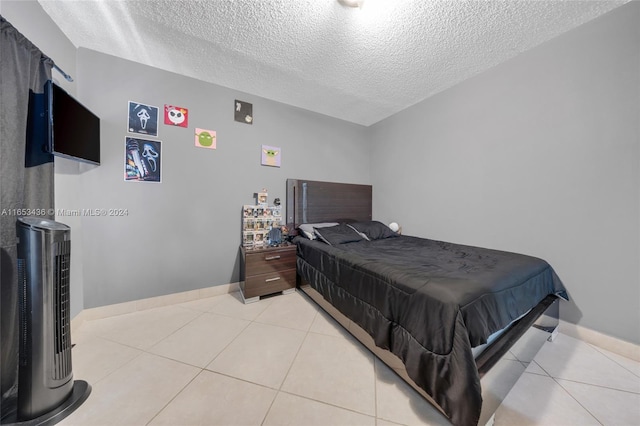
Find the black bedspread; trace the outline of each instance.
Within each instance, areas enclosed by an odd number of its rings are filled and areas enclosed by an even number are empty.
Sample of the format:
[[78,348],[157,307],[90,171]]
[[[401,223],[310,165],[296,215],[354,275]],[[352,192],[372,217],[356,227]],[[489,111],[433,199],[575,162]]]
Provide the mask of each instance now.
[[551,293],[567,298],[565,289],[549,264],[543,260],[529,256],[406,236],[370,241],[334,245],[298,238],[298,272],[327,300],[371,335],[378,346],[389,350],[404,361],[409,376],[435,400],[456,425],[477,424],[482,406],[480,382],[471,348],[484,343],[489,336],[525,313]]

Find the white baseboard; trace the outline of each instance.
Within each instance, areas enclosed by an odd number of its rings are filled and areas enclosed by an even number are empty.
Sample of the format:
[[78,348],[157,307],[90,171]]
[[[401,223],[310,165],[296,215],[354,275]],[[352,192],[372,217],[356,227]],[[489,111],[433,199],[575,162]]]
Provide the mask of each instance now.
[[71,329],[72,333],[86,321],[90,321],[149,309],[211,297],[239,291],[239,283],[231,283],[229,284],[215,286],[194,290],[138,300],[93,308],[83,310],[71,320]]
[[598,332],[585,327],[560,320],[559,329],[561,333],[565,334],[617,354],[631,359],[640,363],[640,345],[636,344]]

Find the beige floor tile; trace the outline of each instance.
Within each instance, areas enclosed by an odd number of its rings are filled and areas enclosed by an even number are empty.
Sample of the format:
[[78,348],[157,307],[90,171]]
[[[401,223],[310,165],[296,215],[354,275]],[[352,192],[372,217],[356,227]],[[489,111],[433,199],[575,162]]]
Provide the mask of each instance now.
[[318,308],[318,312],[313,321],[309,330],[311,332],[333,336],[338,337],[345,337],[349,336],[349,332],[343,327],[335,320],[328,315],[324,310]]
[[[372,354],[308,298],[298,293],[273,297],[248,305],[243,304],[238,292],[169,306],[84,322],[73,333],[74,378],[89,381],[94,389],[88,400],[60,425],[144,425],[153,419],[152,424],[254,425],[373,424],[383,426],[433,424],[449,424],[441,414],[386,366],[373,358]],[[515,378],[518,371],[527,369],[496,412],[496,425],[631,425],[640,424],[640,363],[561,334],[552,342],[546,342],[532,363],[519,363],[533,355],[532,347],[521,341],[503,359],[495,374]],[[485,402],[504,391],[491,388]],[[205,365],[221,374],[194,367]]]
[[631,359],[620,355],[592,345],[591,346],[595,349],[605,355],[612,360],[618,364],[631,372],[640,378],[640,362]]
[[640,393],[640,382],[634,374],[592,347],[587,343],[560,333],[553,342],[546,342],[534,360],[552,377],[639,393]]
[[495,422],[496,426],[561,425],[600,425],[600,423],[559,385],[550,377],[525,373],[516,384],[496,412]]
[[509,351],[503,355],[503,359],[517,360],[517,357],[510,351]]
[[376,389],[377,417],[386,420],[401,424],[414,425],[435,425],[450,426],[448,419],[382,362],[376,359]]
[[528,373],[541,375],[545,376],[549,376],[548,375],[535,361],[532,361],[527,367],[525,371]]
[[262,313],[255,318],[256,322],[284,327],[293,328],[298,330],[307,331],[311,325],[317,313],[317,307],[313,302],[305,298],[297,292],[276,296],[271,298],[272,302]]
[[557,381],[562,387],[604,425],[629,426],[636,425],[640,425],[640,395],[638,394],[574,382],[558,379]]
[[252,323],[224,350],[208,365],[207,369],[237,378],[277,389],[280,387],[305,337],[305,333],[301,331],[263,324]]
[[84,332],[90,332],[110,340],[141,349],[148,349],[180,328],[201,314],[193,310],[174,306],[167,306],[92,321],[85,322],[80,329]]
[[282,392],[280,392],[277,396],[263,424],[266,426],[273,426],[277,425],[282,426],[296,426],[300,425],[309,426],[325,426],[329,425],[336,426],[375,426],[375,418],[341,408]]
[[263,299],[254,303],[244,304],[241,297],[240,292],[235,292],[215,297],[219,299],[211,308],[209,312],[241,319],[252,321],[266,309],[272,302],[273,298]]
[[201,370],[190,366],[150,354],[144,353],[139,356],[99,382],[92,386],[92,392],[87,401],[68,417],[59,424],[64,426],[73,425],[145,425],[186,386]]
[[84,380],[93,385],[142,353],[140,350],[116,343],[99,337],[86,336],[78,340],[74,339],[75,345],[72,350],[72,362],[74,378]]
[[375,415],[374,374],[373,355],[352,337],[348,339],[331,336],[309,333],[302,346],[282,386],[282,390],[299,395],[369,415]]
[[151,421],[149,425],[169,425],[173,426],[204,425],[211,426],[260,425],[268,411],[278,391],[215,373],[203,370],[184,390]]
[[403,426],[400,424],[392,422],[377,418],[376,421],[376,426]]
[[210,313],[204,313],[148,350],[153,353],[192,365],[204,368],[234,339],[249,325],[249,321],[234,318]]
[[528,330],[525,333],[513,346],[510,351],[518,360],[528,364],[535,358],[541,346],[546,342],[550,335],[549,333],[532,327]]

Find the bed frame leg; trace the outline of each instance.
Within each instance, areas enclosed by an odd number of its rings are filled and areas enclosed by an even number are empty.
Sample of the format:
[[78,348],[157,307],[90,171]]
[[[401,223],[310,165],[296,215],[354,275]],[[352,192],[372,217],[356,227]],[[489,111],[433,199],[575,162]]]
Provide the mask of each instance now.
[[553,342],[558,334],[558,327],[556,327],[550,334],[548,338],[547,337],[547,341],[552,342]]

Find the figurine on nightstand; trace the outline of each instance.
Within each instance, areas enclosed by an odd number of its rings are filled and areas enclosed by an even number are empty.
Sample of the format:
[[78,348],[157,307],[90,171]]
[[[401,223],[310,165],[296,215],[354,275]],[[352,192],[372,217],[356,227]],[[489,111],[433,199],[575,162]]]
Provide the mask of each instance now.
[[282,233],[279,227],[273,227],[268,233],[267,237],[268,239],[268,244],[271,246],[276,246],[282,243]]
[[257,192],[257,204],[261,206],[267,206],[268,202],[268,196],[267,189],[263,187],[262,192]]

